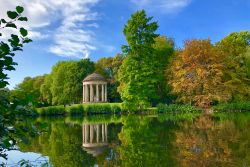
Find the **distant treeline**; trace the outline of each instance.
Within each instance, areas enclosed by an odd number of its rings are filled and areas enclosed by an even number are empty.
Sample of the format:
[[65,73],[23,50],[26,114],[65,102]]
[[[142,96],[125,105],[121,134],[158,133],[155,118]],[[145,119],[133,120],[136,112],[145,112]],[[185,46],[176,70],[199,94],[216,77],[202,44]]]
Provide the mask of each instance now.
[[28,77],[24,78],[23,82],[17,85],[11,92],[11,100],[18,100],[19,104],[26,105],[31,104],[37,106],[59,105],[74,104],[78,104],[82,102],[82,80],[88,75],[94,72],[102,74],[109,81],[108,88],[108,100],[111,102],[117,102],[121,101],[119,95],[116,90],[117,84],[114,76],[116,72],[116,68],[120,66],[122,59],[121,55],[119,54],[112,58],[103,58],[96,62],[90,61],[90,59],[84,59],[77,61],[61,61],[54,65],[50,74],[46,74],[42,76],[33,77]]

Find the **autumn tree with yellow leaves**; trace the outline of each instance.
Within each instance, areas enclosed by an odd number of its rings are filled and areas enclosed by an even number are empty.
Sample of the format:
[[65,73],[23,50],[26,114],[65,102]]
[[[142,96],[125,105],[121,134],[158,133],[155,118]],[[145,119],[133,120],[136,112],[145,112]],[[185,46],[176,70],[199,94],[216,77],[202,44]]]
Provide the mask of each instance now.
[[178,52],[175,58],[172,62],[171,68],[167,70],[168,75],[170,78],[169,82],[172,87],[172,92],[178,96],[178,101],[180,102],[193,104],[200,107],[206,108],[210,107],[213,101],[224,101],[228,99],[228,95],[225,90],[222,82],[223,72],[223,66],[220,51],[216,47],[212,45],[210,40],[187,40],[185,43],[184,49]]

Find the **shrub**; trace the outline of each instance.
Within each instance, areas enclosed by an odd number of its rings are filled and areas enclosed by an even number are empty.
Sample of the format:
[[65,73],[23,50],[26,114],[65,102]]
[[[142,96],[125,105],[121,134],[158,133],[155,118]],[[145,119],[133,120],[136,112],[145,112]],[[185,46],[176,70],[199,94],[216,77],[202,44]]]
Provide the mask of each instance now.
[[70,115],[72,116],[77,115],[83,115],[85,111],[84,106],[82,105],[73,105],[71,106],[67,106],[66,108],[66,112]]
[[36,110],[39,115],[44,116],[63,115],[65,114],[65,110],[64,106],[51,106],[47,107],[37,108]]
[[166,108],[166,104],[159,103],[156,107],[157,107],[157,112],[161,113],[165,112]]
[[111,109],[112,113],[117,114],[121,113],[122,111],[121,105],[119,104],[113,104],[112,106],[111,104]]
[[71,115],[75,115],[92,114],[117,114],[121,112],[122,110],[120,103],[95,103],[91,104],[82,104],[78,105],[70,106],[66,108],[67,113],[69,113]]
[[250,111],[250,102],[240,102],[236,103],[228,103],[228,104],[226,103],[220,104],[216,106],[213,107],[214,111],[225,112],[239,112]]
[[89,114],[100,114],[111,113],[111,108],[110,104],[87,104],[85,110],[86,108],[86,113]]
[[171,105],[163,104],[158,104],[157,107],[157,112],[162,113],[167,113],[165,112],[172,113],[186,113],[201,112],[201,109],[199,109],[193,106],[189,105],[185,105],[169,104]]
[[79,115],[96,114],[118,114],[125,111],[122,108],[120,103],[95,103],[91,104],[81,104],[63,107],[64,106],[54,106],[39,108],[37,110],[40,115],[61,115],[66,113],[67,114],[73,116]]
[[15,114],[19,116],[38,116],[38,114],[36,110],[37,109],[27,107],[24,107],[20,108],[16,108],[15,110]]

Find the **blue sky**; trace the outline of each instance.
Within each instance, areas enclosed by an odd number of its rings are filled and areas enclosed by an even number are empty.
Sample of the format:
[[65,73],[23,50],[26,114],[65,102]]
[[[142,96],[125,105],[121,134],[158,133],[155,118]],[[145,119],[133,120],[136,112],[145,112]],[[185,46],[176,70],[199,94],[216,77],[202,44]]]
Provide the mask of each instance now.
[[120,46],[126,42],[122,33],[123,26],[130,17],[136,10],[145,9],[148,16],[153,16],[154,21],[158,21],[159,27],[157,33],[174,38],[177,47],[182,47],[184,40],[196,38],[202,39],[209,38],[214,42],[219,40],[231,32],[246,30],[250,30],[250,0],[0,0],[0,16],[5,17],[6,10],[11,10],[17,5],[21,5],[25,7],[25,14],[29,19],[29,23],[20,25],[30,30],[30,37],[35,41],[24,47],[24,51],[17,53],[14,59],[18,64],[15,71],[9,72],[10,82],[9,88],[13,88],[14,86],[22,81],[24,77],[42,75],[51,71],[51,67],[57,62],[61,60],[75,60],[87,57],[94,61],[102,57],[113,56],[121,51]]

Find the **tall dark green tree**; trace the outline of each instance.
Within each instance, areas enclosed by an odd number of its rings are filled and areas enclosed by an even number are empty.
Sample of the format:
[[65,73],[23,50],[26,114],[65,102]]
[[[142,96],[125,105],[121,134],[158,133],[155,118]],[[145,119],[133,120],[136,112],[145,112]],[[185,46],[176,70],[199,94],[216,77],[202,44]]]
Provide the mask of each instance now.
[[122,98],[124,107],[130,110],[142,110],[150,105],[150,99],[154,98],[158,98],[157,93],[157,84],[159,80],[157,72],[158,61],[156,55],[154,54],[154,50],[153,44],[155,43],[154,39],[159,35],[155,33],[158,27],[157,22],[152,22],[152,17],[147,17],[145,11],[143,10],[137,12],[131,16],[131,18],[124,27],[123,32],[127,41],[128,45],[126,46],[122,46],[123,52],[126,56],[123,61],[122,65],[119,70],[118,79],[120,83],[118,90]]
[[174,56],[174,43],[173,39],[164,36],[160,36],[156,38],[155,39],[155,43],[153,46],[155,50],[155,53],[154,53],[157,58],[157,74],[159,78],[157,85],[157,95],[160,97],[157,99],[152,99],[152,103],[156,104],[157,103],[161,102],[162,103],[170,103],[174,100],[174,96],[170,93],[171,90],[169,85],[167,83],[169,77],[165,75],[165,70],[170,67],[170,63]]

